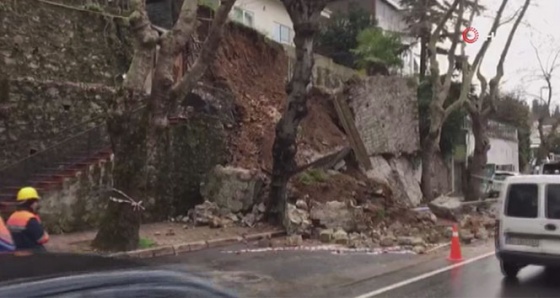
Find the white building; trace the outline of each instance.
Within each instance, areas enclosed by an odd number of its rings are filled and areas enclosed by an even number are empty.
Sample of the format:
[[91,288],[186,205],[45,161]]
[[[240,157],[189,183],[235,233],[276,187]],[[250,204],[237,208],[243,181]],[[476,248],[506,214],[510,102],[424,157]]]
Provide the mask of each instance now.
[[[254,28],[277,42],[286,44],[293,45],[293,26],[290,18],[285,8],[280,0],[237,0],[231,14],[233,19]],[[401,11],[401,7],[393,0],[341,0],[331,4],[324,10],[322,16],[329,18],[332,11],[338,11],[341,9],[347,9],[350,2],[356,3],[374,15],[378,22],[378,26],[385,30],[402,33],[406,31],[406,25],[402,18]],[[416,45],[403,54],[404,66],[401,72],[406,75],[413,74],[418,72],[419,58],[419,46]],[[416,40],[409,38],[403,40],[408,43],[412,43]]]

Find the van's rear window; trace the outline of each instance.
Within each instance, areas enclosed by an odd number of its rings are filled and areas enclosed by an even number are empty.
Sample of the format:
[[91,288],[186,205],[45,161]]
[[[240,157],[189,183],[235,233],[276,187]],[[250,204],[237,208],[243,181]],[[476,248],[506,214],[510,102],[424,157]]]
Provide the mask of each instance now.
[[510,217],[531,218],[536,218],[538,215],[538,184],[510,184],[508,191],[506,205],[506,215]]
[[560,219],[560,184],[550,184],[546,186],[546,217],[550,219]]

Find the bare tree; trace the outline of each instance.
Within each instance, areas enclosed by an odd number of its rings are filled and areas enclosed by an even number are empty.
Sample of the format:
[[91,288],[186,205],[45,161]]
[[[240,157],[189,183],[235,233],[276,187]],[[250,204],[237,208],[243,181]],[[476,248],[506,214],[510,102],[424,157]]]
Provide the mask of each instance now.
[[537,164],[540,164],[550,152],[550,144],[555,135],[559,125],[560,125],[560,118],[555,118],[550,130],[547,134],[545,131],[545,123],[552,108],[553,85],[552,83],[554,72],[560,65],[560,61],[558,61],[560,54],[560,48],[551,54],[545,65],[541,58],[538,50],[531,40],[530,43],[534,50],[540,67],[539,71],[540,73],[538,77],[545,82],[548,90],[548,94],[546,99],[539,96],[539,98],[544,104],[544,110],[550,112],[546,113],[542,112],[538,114],[537,122],[539,137],[541,142],[538,150],[537,159]]
[[[432,84],[432,100],[430,104],[430,120],[429,131],[422,145],[423,149],[422,154],[422,174],[421,187],[425,199],[430,200],[434,199],[432,184],[432,164],[433,158],[438,149],[443,124],[450,114],[464,105],[471,90],[472,80],[492,40],[486,40],[475,57],[473,63],[468,62],[468,58],[464,53],[464,42],[463,45],[463,53],[457,55],[457,47],[461,40],[461,26],[469,3],[465,0],[454,0],[443,17],[442,17],[431,35],[428,47],[430,59],[430,73]],[[446,73],[440,77],[439,65],[436,55],[438,49],[437,44],[440,39],[441,41],[445,25],[453,16],[454,29],[449,35],[451,45],[446,54],[448,63]],[[460,67],[462,76],[461,91],[458,99],[449,105],[445,105],[451,85],[454,71],[456,66]],[[496,17],[499,21],[506,4],[508,0],[503,0]],[[478,12],[474,8],[469,19],[472,21],[474,14]],[[499,23],[495,21],[494,24],[496,28]],[[477,7],[477,1],[474,6]]]
[[[480,82],[480,91],[478,95],[468,97],[466,101],[466,105],[470,118],[475,142],[475,146],[472,160],[469,164],[467,180],[468,184],[466,195],[466,200],[478,200],[481,196],[481,191],[480,187],[482,174],[487,162],[487,153],[490,148],[488,136],[488,118],[491,112],[495,111],[499,92],[499,85],[504,73],[504,64],[512,42],[516,32],[530,4],[531,0],[525,0],[524,4],[519,11],[515,14],[516,18],[512,28],[509,33],[508,38],[501,53],[499,61],[496,67],[496,74],[490,81],[481,73],[480,66],[477,71],[477,77]],[[495,34],[501,24],[501,17],[508,0],[503,0],[492,25],[491,32]],[[483,48],[491,43],[492,39],[487,39],[484,43]]]
[[313,1],[299,0],[282,0],[291,18],[295,32],[294,39],[296,59],[291,78],[285,89],[288,96],[285,110],[275,129],[276,133],[273,148],[273,166],[271,182],[269,209],[269,214],[273,215],[278,219],[283,220],[287,194],[287,184],[289,180],[297,171],[297,166],[295,158],[298,149],[296,140],[299,125],[301,121],[307,114],[307,101],[308,87],[311,81],[314,62],[313,51],[314,39],[319,30],[320,15],[322,11],[331,0],[317,0]]
[[[173,102],[184,98],[194,87],[214,58],[223,35],[223,27],[235,0],[222,0],[213,20],[208,35],[205,40],[200,53],[192,67],[179,81],[175,81],[172,72],[175,59],[184,48],[197,27],[197,18],[198,0],[184,0],[177,20],[170,31],[161,33],[155,30],[147,16],[145,0],[131,0],[131,6],[133,10],[129,18],[129,23],[135,38],[134,52],[131,64],[118,94],[112,101],[110,115],[107,122],[115,158],[114,173],[114,187],[138,201],[145,200],[150,192],[149,165],[153,165],[158,134],[169,125],[168,120],[169,106],[174,106]],[[111,200],[103,217],[99,231],[93,243],[96,248],[104,250],[129,250],[137,247],[139,240],[140,213],[126,203],[131,200]],[[151,93],[146,96],[144,86],[152,70]],[[144,113],[136,113],[137,109]]]

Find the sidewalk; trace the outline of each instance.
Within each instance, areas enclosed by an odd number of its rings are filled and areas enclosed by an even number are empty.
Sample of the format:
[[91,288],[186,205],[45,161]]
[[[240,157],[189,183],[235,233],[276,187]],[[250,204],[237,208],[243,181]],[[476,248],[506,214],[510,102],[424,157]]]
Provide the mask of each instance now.
[[[205,226],[201,227],[185,228],[185,224],[166,222],[161,223],[145,224],[141,226],[140,233],[140,249],[152,248],[166,246],[177,245],[189,242],[204,241],[234,237],[243,237],[247,235],[274,231],[279,229],[268,225],[262,224],[252,228],[235,226],[224,228],[213,229]],[[51,235],[49,243],[46,246],[49,251],[56,252],[91,253],[95,251],[88,245],[95,237],[97,231],[81,232],[56,235]]]

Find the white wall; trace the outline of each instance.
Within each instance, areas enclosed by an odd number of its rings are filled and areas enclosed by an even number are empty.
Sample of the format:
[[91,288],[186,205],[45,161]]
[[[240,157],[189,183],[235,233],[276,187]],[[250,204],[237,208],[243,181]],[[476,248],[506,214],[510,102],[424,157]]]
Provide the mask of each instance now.
[[[293,26],[290,18],[282,3],[278,0],[237,0],[235,6],[249,12],[253,17],[253,22],[252,27],[256,29],[270,38],[279,42],[293,45]],[[406,31],[406,26],[399,12],[384,0],[377,0],[376,15],[379,27],[389,31],[402,32]],[[411,75],[418,72],[419,58],[420,47],[417,44],[403,55],[404,66],[401,72],[404,75]],[[280,39],[280,25],[286,26],[289,33],[289,41]]]
[[279,25],[287,26],[290,30],[292,39],[293,37],[293,28],[291,20],[282,3],[278,0],[237,0],[235,6],[252,13],[254,16],[254,20],[253,27],[270,38],[279,41]]
[[[403,20],[401,12],[395,9],[394,5],[387,4],[387,0],[376,0],[376,18],[378,22],[378,26],[384,30],[402,33],[407,31],[407,25]],[[401,73],[404,75],[411,75],[419,72],[419,62],[420,48],[418,43],[403,54],[402,58],[403,60],[403,67]],[[416,40],[412,38],[403,38],[404,43],[411,43]],[[394,4],[399,1],[393,1]],[[417,66],[415,67],[415,60]]]
[[[518,143],[514,141],[507,140],[496,138],[489,138],[490,144],[490,149],[487,154],[488,162],[489,164],[506,165],[510,164],[514,165],[516,171],[519,171],[519,162]],[[467,147],[467,151],[468,157],[474,153],[474,148],[475,142],[473,133],[468,133]]]

